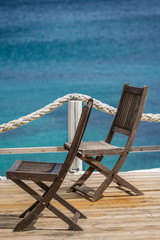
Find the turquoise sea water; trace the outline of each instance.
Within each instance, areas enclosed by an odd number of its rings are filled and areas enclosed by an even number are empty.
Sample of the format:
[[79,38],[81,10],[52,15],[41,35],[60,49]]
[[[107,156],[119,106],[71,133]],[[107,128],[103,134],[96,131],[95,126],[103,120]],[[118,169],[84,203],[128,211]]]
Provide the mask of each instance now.
[[[76,1],[62,0],[45,1],[17,0],[12,1],[0,0],[0,124],[24,116],[69,93],[81,93],[89,95],[112,106],[117,106],[124,83],[128,82],[132,85],[138,86],[149,85],[149,94],[144,112],[160,113],[160,96],[159,92],[160,84],[160,0],[145,0],[141,1],[135,0],[108,0],[90,1],[80,0]],[[42,118],[17,129],[0,134],[0,148],[15,147],[62,145],[67,139],[67,103],[60,108]],[[104,140],[112,123],[113,116],[93,110],[85,136],[85,140]],[[122,169],[123,171],[139,169],[160,168],[160,153],[140,153],[138,154],[130,154]],[[6,170],[10,167],[16,159],[55,161],[63,162],[65,154],[53,154],[5,155],[0,155],[0,175],[5,175]],[[160,145],[160,123],[150,123],[142,122],[133,145]],[[106,157],[104,161],[110,167],[115,163],[115,158]],[[117,136],[113,143],[122,145],[124,138]]]

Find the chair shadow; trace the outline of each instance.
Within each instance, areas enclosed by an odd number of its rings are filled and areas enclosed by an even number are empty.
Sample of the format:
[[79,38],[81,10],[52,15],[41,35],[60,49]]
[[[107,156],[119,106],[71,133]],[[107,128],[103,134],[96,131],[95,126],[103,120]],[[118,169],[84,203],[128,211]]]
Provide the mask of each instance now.
[[[0,229],[14,229],[15,227],[18,223],[19,222],[20,222],[22,218],[21,217],[20,219],[18,214],[0,214]],[[35,230],[34,224],[38,221],[37,220],[36,218],[27,228],[27,229],[23,231],[28,231]]]
[[[20,220],[19,215],[17,214],[0,214],[0,230],[3,229],[3,230],[5,229],[9,229],[13,230]],[[38,218],[34,220],[27,228],[22,231],[19,232],[26,232],[35,230],[44,231],[44,230],[47,231],[48,229],[48,231],[52,230],[49,228],[45,228],[45,229],[41,227],[34,227],[34,224],[37,222]],[[71,233],[72,232],[68,231],[67,227],[65,228],[53,228],[54,231],[61,232]],[[53,217],[48,216],[47,218],[53,218]],[[54,218],[57,218],[56,215]]]
[[[66,191],[66,192],[71,193],[77,192],[75,193],[80,197],[78,198],[83,198],[92,202],[92,198],[88,195],[86,194],[88,193],[92,194],[93,196],[95,192],[96,191],[92,188],[87,186],[88,185],[83,184],[83,190],[84,188],[86,193],[85,195],[84,193],[77,190],[72,191],[71,192],[69,187]],[[102,195],[99,199],[103,198],[105,196]]]
[[126,193],[128,193],[126,194],[132,196],[136,196],[138,195],[134,194],[130,191],[120,186],[116,186],[115,188],[116,188]]
[[[104,197],[114,197],[112,196],[117,197],[123,197],[127,196],[125,194],[132,196],[137,196],[137,195],[133,193],[129,190],[119,185],[120,186],[111,186],[108,188],[116,188],[122,191],[123,192],[125,193],[117,196],[118,195],[114,195],[114,193],[110,196],[105,196],[102,194],[99,198],[98,200],[102,199]],[[80,198],[84,198],[91,201],[92,203],[92,199],[88,196],[84,194],[83,193],[76,190],[72,191],[74,192],[70,191],[70,189],[69,187],[66,191],[69,193],[73,193],[76,192],[76,193]],[[84,184],[83,183],[83,188],[85,188],[85,191],[88,192],[89,192],[94,194],[95,192],[95,190],[93,188],[89,187]],[[106,190],[107,192],[107,189]]]

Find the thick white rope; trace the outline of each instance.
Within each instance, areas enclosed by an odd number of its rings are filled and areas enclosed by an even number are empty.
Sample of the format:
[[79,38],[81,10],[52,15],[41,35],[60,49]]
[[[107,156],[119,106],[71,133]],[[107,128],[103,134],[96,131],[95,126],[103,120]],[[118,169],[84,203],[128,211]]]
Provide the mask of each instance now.
[[[0,133],[6,132],[6,131],[14,129],[18,127],[26,124],[43,116],[53,111],[61,106],[65,103],[71,100],[77,100],[87,103],[88,99],[91,98],[90,96],[81,94],[73,93],[74,94],[69,94],[57,99],[52,103],[51,103],[40,109],[28,115],[22,117],[18,119],[0,125]],[[93,107],[106,113],[115,115],[117,109],[96,99],[93,99],[94,101]],[[149,114],[143,114],[141,120],[143,121],[152,122],[152,121],[156,122],[160,122],[160,114],[153,114],[147,113]]]

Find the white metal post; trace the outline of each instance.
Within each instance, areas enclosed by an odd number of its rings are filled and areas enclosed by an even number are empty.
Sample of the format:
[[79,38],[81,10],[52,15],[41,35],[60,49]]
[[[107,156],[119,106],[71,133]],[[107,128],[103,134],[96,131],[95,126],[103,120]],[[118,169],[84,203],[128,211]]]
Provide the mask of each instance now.
[[[72,142],[77,126],[79,121],[82,110],[82,103],[81,101],[77,101],[71,100],[73,101],[69,101],[68,106],[68,139],[70,143]],[[76,157],[74,160],[73,164],[71,166],[70,170],[71,172],[78,171],[82,171],[83,165],[82,166],[82,161],[78,158]]]

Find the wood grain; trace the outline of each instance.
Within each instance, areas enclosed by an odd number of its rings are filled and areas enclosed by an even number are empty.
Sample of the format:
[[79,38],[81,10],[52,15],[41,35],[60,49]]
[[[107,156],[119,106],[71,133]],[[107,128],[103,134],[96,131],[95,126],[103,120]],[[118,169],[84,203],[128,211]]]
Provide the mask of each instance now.
[[[120,176],[131,182],[141,188],[144,193],[144,196],[132,196],[116,187],[113,182],[104,193],[104,197],[96,202],[91,202],[80,195],[82,194],[67,193],[66,190],[79,176],[68,175],[59,191],[59,194],[74,206],[86,215],[88,219],[80,219],[79,223],[82,227],[84,232],[68,231],[66,229],[67,225],[62,220],[55,216],[48,210],[44,210],[43,214],[38,220],[33,227],[28,228],[31,231],[25,231],[16,233],[12,231],[14,226],[19,222],[18,215],[24,210],[31,205],[35,201],[30,196],[9,180],[0,180],[0,191],[1,195],[0,202],[0,239],[11,240],[20,240],[18,239],[28,240],[32,239],[37,240],[44,240],[48,239],[61,240],[66,238],[70,238],[74,240],[81,240],[86,238],[90,240],[95,239],[100,240],[104,239],[117,240],[146,240],[155,239],[159,240],[160,232],[160,172],[128,172],[124,173],[120,173]],[[99,174],[93,174],[86,182],[95,189],[96,189],[105,178]],[[60,203],[55,200],[51,203],[66,214],[68,214],[68,210],[63,207]],[[41,192],[40,188],[37,186],[35,190]]]

